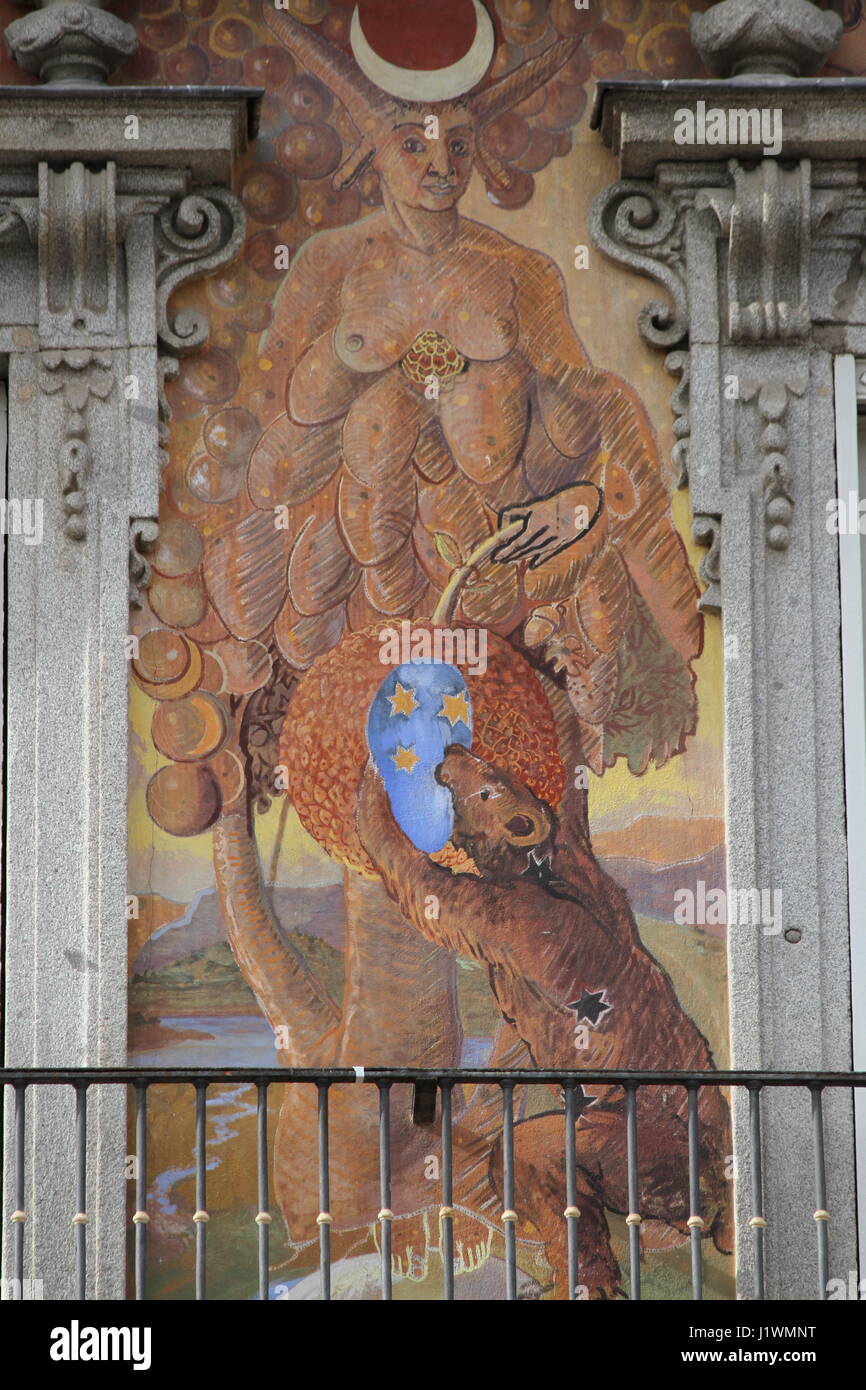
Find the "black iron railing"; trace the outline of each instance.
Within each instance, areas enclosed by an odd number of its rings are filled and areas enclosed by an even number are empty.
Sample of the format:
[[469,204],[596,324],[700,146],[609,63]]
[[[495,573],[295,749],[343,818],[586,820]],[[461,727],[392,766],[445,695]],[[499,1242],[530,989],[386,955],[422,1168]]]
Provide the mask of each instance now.
[[563,1219],[566,1223],[569,1299],[580,1298],[580,1261],[575,1128],[583,1086],[621,1087],[625,1100],[628,1197],[629,1282],[631,1299],[641,1298],[640,1253],[638,1091],[646,1086],[684,1087],[687,1097],[692,1298],[702,1299],[703,1272],[698,1103],[702,1087],[744,1088],[749,1093],[751,1213],[750,1224],[754,1249],[754,1298],[764,1299],[764,1208],[761,1142],[761,1094],[765,1088],[807,1089],[811,1100],[818,1299],[827,1298],[829,1255],[823,1096],[824,1090],[866,1088],[866,1073],[809,1072],[542,1070],[367,1068],[272,1068],[72,1069],[0,1069],[0,1081],[14,1093],[13,1129],[13,1297],[21,1298],[26,1287],[24,1261],[26,1104],[30,1086],[73,1086],[75,1093],[75,1187],[78,1210],[73,1217],[78,1298],[86,1298],[87,1260],[87,1097],[91,1087],[127,1085],[134,1092],[136,1147],[136,1208],[133,1218],[135,1299],[146,1298],[147,1260],[147,1109],[149,1088],[160,1085],[189,1085],[195,1090],[195,1298],[206,1299],[207,1222],[206,1103],[208,1086],[241,1083],[255,1087],[257,1098],[258,1270],[259,1298],[269,1298],[268,1092],[271,1085],[304,1085],[317,1087],[318,1215],[321,1297],[331,1298],[331,1237],[329,1128],[329,1091],[335,1086],[364,1084],[378,1087],[379,1213],[382,1299],[392,1298],[390,1091],[394,1085],[413,1085],[415,1121],[432,1121],[438,1092],[441,1118],[441,1226],[445,1300],[454,1299],[452,1093],[455,1085],[499,1086],[502,1100],[503,1207],[506,1300],[518,1298],[514,1158],[514,1086],[555,1085],[562,1088],[565,1183]]

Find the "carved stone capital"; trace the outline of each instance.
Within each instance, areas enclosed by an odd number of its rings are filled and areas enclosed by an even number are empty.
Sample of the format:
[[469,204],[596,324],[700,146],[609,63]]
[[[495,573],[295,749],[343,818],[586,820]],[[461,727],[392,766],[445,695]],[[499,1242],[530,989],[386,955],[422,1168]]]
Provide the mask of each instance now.
[[805,0],[722,0],[703,13],[690,16],[690,31],[692,40],[709,71],[723,77],[754,73],[775,73],[795,77],[814,72],[820,67],[838,40],[842,29],[842,20],[837,14],[819,8]]
[[41,8],[9,24],[5,32],[6,43],[13,58],[24,70],[38,75],[44,83],[101,84],[125,59],[136,53],[138,42],[135,28],[111,14],[104,12],[104,0],[41,0]]
[[[650,302],[639,314],[641,336],[653,346],[678,348],[666,356],[665,366],[681,379],[671,396],[675,442],[672,455],[682,487],[691,484],[695,517],[694,538],[710,550],[700,568],[707,590],[700,603],[704,611],[721,611],[721,536],[726,494],[748,495],[750,512],[761,516],[767,549],[782,552],[790,546],[799,467],[791,465],[796,450],[786,418],[792,398],[802,398],[807,390],[806,345],[822,333],[832,333],[831,319],[842,304],[855,313],[861,308],[863,189],[848,162],[818,167],[807,157],[789,165],[770,159],[661,163],[653,179],[624,179],[600,193],[590,217],[594,240],[609,257],[664,286],[672,303]],[[703,437],[695,449],[694,436],[696,417]],[[696,469],[689,465],[693,453],[701,462]]]
[[[80,554],[109,496],[126,509],[124,546],[129,555],[129,596],[134,603],[151,578],[146,556],[156,537],[160,469],[165,460],[168,409],[163,382],[178,370],[173,355],[194,351],[206,342],[210,326],[205,313],[168,309],[174,289],[227,263],[242,245],[245,222],[240,202],[220,184],[254,127],[252,92],[156,93],[144,124],[157,145],[144,161],[123,136],[129,96],[124,89],[90,86],[65,92],[55,88],[24,87],[14,109],[0,107],[0,357],[36,351],[34,374],[19,382],[20,402],[34,413],[46,480],[45,496],[56,486],[54,522]],[[75,127],[76,154],[66,158],[40,144],[22,161],[31,133],[56,129],[59,106],[76,117],[59,123]],[[19,305],[20,321],[11,320],[10,304]],[[88,21],[78,33],[95,34]]]
[[[0,243],[11,246],[37,292],[32,328],[16,330],[8,346],[40,349],[39,390],[47,400],[57,399],[64,407],[59,417],[53,405],[47,437],[55,438],[65,537],[80,543],[87,535],[88,498],[100,445],[92,437],[89,416],[92,399],[107,400],[117,380],[128,379],[131,418],[139,422],[135,435],[135,475],[129,478],[130,515],[137,519],[131,541],[132,600],[151,577],[143,552],[155,540],[157,483],[164,452],[168,407],[163,387],[178,365],[167,353],[189,353],[207,342],[209,323],[203,312],[169,314],[168,300],[176,287],[229,261],[241,246],[245,226],[242,208],[232,194],[218,186],[179,194],[187,179],[171,172],[119,168],[111,159],[96,171],[78,160],[59,170],[43,160],[32,173],[5,172],[0,179]],[[118,411],[112,423],[102,422],[100,438],[121,427],[127,412]]]

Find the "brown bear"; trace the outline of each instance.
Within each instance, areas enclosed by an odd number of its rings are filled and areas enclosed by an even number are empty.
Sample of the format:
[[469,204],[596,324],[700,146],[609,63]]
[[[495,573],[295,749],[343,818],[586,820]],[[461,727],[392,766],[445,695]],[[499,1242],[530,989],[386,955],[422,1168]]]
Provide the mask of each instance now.
[[[601,868],[583,831],[570,826],[517,780],[463,748],[451,746],[436,774],[451,792],[454,810],[453,841],[472,856],[479,875],[453,873],[417,850],[395,824],[382,780],[371,763],[366,772],[359,799],[357,822],[360,839],[406,918],[425,936],[443,946],[486,963],[491,987],[504,1017],[512,1023],[538,1068],[572,1069],[713,1070],[709,1044],[680,1005],[670,978],[642,943],[625,893]],[[728,1253],[730,1194],[722,1167],[730,1150],[728,1109],[717,1086],[699,1090],[698,1124],[702,1211],[689,1211],[687,1090],[682,1085],[642,1086],[637,1093],[640,1216],[644,1219],[645,1244],[687,1240],[689,1216],[701,1216],[718,1249]],[[590,1085],[584,1089],[576,1131],[579,1222],[579,1282],[591,1297],[609,1297],[619,1288],[620,1272],[611,1248],[604,1211],[623,1214],[629,1211],[623,1087]],[[520,1218],[530,1221],[543,1238],[560,1297],[567,1277],[563,1112],[558,1110],[518,1123],[515,1128],[515,1174]],[[500,1157],[494,1151],[491,1176],[497,1185]]]

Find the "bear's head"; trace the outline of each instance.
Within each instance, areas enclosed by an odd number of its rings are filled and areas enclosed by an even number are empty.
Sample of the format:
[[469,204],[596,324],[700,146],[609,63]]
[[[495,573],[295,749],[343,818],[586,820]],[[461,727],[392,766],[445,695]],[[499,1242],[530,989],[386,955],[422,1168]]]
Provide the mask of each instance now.
[[530,862],[530,854],[541,859],[550,852],[556,828],[556,817],[548,804],[537,797],[516,778],[457,744],[449,747],[436,773],[437,780],[451,792],[454,810],[453,843],[471,856],[483,878],[505,880],[523,874]]

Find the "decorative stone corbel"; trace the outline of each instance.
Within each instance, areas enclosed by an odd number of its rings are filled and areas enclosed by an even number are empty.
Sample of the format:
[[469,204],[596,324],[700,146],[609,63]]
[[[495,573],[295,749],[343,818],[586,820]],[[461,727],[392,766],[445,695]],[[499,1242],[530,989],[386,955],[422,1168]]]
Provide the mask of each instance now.
[[[148,554],[157,540],[160,471],[166,445],[165,379],[177,371],[176,355],[200,348],[209,332],[205,316],[171,310],[175,288],[228,262],[242,245],[243,211],[229,190],[234,164],[254,128],[255,92],[220,88],[163,90],[106,86],[103,79],[135,45],[135,31],[97,6],[60,1],[15,21],[5,32],[13,56],[48,82],[0,90],[0,364],[8,364],[8,496],[42,501],[45,543],[25,546],[7,541],[7,862],[5,987],[14,1007],[6,1021],[6,1062],[12,1066],[109,1066],[126,1064],[127,790],[129,607],[149,580]],[[27,1104],[29,1180],[39,1194],[39,1219],[25,1227],[25,1269],[43,1278],[48,1299],[75,1297],[75,1270],[67,1220],[74,1210],[74,1124],[64,1089],[41,1089]],[[125,1095],[120,1087],[91,1102],[92,1140],[88,1154],[88,1296],[99,1299],[124,1297]],[[129,113],[136,114],[138,140],[124,136]]]
[[189,352],[206,343],[210,326],[204,315],[187,310],[182,311],[169,321],[168,301],[175,290],[188,280],[204,275],[235,257],[242,243],[244,232],[244,215],[239,201],[224,189],[212,188],[200,190],[161,210],[156,222],[157,284],[157,330],[160,341],[166,348],[181,353]]
[[734,186],[701,194],[696,205],[712,207],[718,216],[722,232],[727,238],[727,272],[726,276],[728,331],[731,341],[755,342],[808,337],[810,332],[809,267],[812,241],[810,160],[802,160],[792,168],[784,168],[774,159],[763,159],[750,168],[733,159],[729,165]]
[[[670,292],[671,306],[654,300],[643,306],[637,319],[641,336],[652,346],[663,347],[711,334],[733,351],[738,344],[805,343],[813,333],[811,270],[821,228],[846,205],[847,186],[820,190],[812,197],[812,162],[805,158],[790,168],[781,168],[775,160],[763,159],[748,167],[733,158],[723,165],[708,163],[701,188],[695,164],[661,165],[657,181],[623,180],[600,193],[592,209],[591,230],[596,243],[610,258],[659,282]],[[751,400],[757,394],[764,423],[759,439],[761,454],[779,449],[773,438],[785,435],[780,419],[787,406],[787,393],[772,372],[765,378],[743,378],[739,368],[726,375],[737,384],[733,399]],[[685,438],[691,430],[685,401],[690,391],[691,365],[689,352],[684,348],[666,358],[666,366],[684,378],[670,399],[676,419],[674,460],[680,470],[680,487],[687,482]],[[702,488],[697,479],[695,509],[705,517],[720,517],[716,492]],[[720,597],[712,575],[718,564],[716,555],[701,570],[712,591],[703,597],[702,606],[714,612]],[[695,539],[719,549],[721,528],[702,523],[695,528]],[[787,376],[792,393],[803,395],[803,364],[799,357]],[[710,268],[717,282],[710,301],[694,270],[699,257],[700,280]],[[686,265],[686,238],[693,250],[692,265]],[[690,283],[698,303],[690,311]],[[725,411],[724,393],[719,403],[719,420]]]
[[115,340],[117,325],[118,240],[116,194],[116,164],[110,160],[103,169],[94,170],[77,161],[58,171],[43,163],[39,164],[38,259],[40,280],[39,333],[42,345]]
[[[834,353],[849,352],[866,359],[866,202],[861,157],[866,139],[866,90],[847,82],[803,77],[821,64],[841,31],[838,17],[800,0],[725,0],[692,19],[692,32],[710,68],[735,80],[600,81],[592,122],[619,158],[620,182],[599,194],[591,223],[596,242],[613,260],[664,285],[671,303],[647,305],[639,321],[646,342],[675,349],[665,364],[682,379],[670,399],[675,415],[675,460],[691,494],[695,540],[704,545],[702,610],[723,617],[728,903],[743,889],[781,894],[776,922],[728,924],[732,1064],[739,1069],[846,1070],[851,1063],[851,999],[841,679],[838,541],[826,527],[827,503],[836,496]],[[766,1286],[769,1298],[813,1298],[816,1291],[813,1235],[805,1218],[812,1156],[808,1120],[794,1098],[776,1093],[762,1097]],[[832,1195],[831,1276],[856,1267],[853,1126],[850,1102],[841,1093],[825,1097],[824,1128]],[[733,1096],[739,1297],[749,1297],[754,1283],[748,1106]],[[783,136],[778,160],[743,142],[744,115],[769,109]],[[699,102],[702,118],[711,110],[721,144],[679,140]]]

